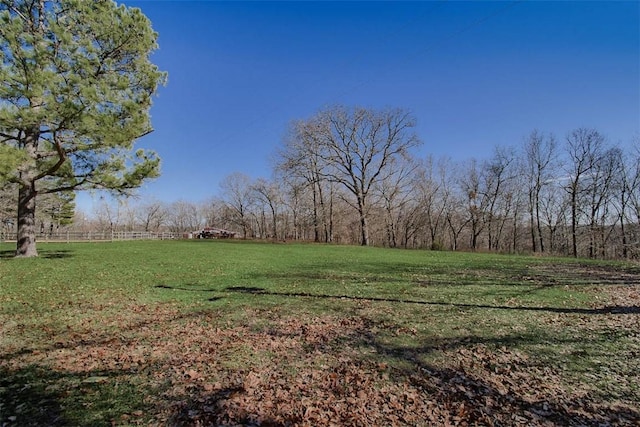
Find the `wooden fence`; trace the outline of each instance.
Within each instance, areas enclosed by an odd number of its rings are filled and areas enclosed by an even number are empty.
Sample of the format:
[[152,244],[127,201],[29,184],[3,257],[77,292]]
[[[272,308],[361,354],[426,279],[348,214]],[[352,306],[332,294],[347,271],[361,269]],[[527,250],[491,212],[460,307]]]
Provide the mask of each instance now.
[[[38,233],[36,236],[37,241],[44,242],[48,241],[53,242],[92,241],[111,241],[134,240],[164,240],[184,238],[184,233],[162,232],[127,231],[61,231],[52,233]],[[0,235],[0,241],[16,241],[17,237],[15,233],[4,233]]]

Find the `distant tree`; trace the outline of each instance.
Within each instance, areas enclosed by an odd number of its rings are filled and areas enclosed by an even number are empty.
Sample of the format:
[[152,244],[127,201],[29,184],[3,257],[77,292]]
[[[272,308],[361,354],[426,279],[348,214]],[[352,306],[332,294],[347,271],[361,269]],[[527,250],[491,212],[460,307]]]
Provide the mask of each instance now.
[[361,108],[336,107],[320,112],[314,119],[314,132],[318,132],[321,147],[320,155],[327,168],[321,173],[330,181],[340,184],[353,198],[347,201],[358,212],[360,228],[361,245],[369,245],[369,231],[368,218],[370,206],[370,194],[375,185],[386,180],[395,173],[393,167],[396,160],[410,157],[410,149],[419,145],[420,141],[413,131],[415,120],[407,111],[396,109],[379,111]]
[[593,174],[597,164],[600,160],[604,153],[605,143],[605,139],[597,130],[593,129],[579,128],[569,133],[566,142],[566,149],[568,156],[567,172],[568,176],[567,183],[565,189],[569,196],[571,212],[571,252],[574,257],[578,257],[578,227],[580,220],[584,213],[583,199],[588,190],[588,186],[593,185]]
[[279,181],[283,187],[283,202],[285,209],[284,237],[299,240],[303,234],[303,228],[302,219],[304,215],[305,207],[305,191],[306,185],[297,179],[289,179],[283,176]]
[[43,194],[82,189],[105,189],[123,193],[139,186],[144,180],[158,175],[159,161],[155,153],[139,149],[134,152],[134,141],[151,131],[149,112],[152,96],[166,78],[148,58],[156,46],[157,35],[152,29],[149,21],[139,9],[120,6],[110,0],[1,0],[0,6],[0,155],[2,159],[0,171],[6,181],[18,184],[17,218],[18,234],[16,256],[37,256],[35,237],[36,196]]
[[71,191],[64,191],[66,192],[61,192],[46,194],[41,201],[37,216],[40,216],[41,223],[49,222],[50,232],[54,229],[58,230],[62,227],[70,226],[73,223],[75,211],[75,193]]
[[[60,191],[62,192],[43,194],[40,198],[36,212],[35,221],[40,224],[39,229],[39,234],[51,234],[54,230],[58,230],[62,227],[70,226],[74,222],[75,212],[75,193],[72,191]],[[16,183],[5,183],[0,189],[0,224],[3,234],[15,236],[16,214],[18,192]]]
[[492,157],[482,164],[479,190],[480,198],[483,202],[482,218],[487,230],[487,238],[488,249],[493,250],[498,249],[502,232],[507,220],[512,213],[514,197],[514,193],[512,185],[516,175],[514,151],[510,148],[496,147]]
[[211,198],[205,201],[200,204],[200,210],[206,226],[213,226],[222,227],[221,218],[221,207],[223,206],[223,202],[216,198]]
[[618,216],[613,213],[613,201],[619,189],[620,179],[622,175],[622,151],[616,146],[605,150],[595,161],[589,179],[589,184],[586,188],[585,207],[589,228],[589,248],[588,252],[590,259],[598,256],[606,257],[606,244],[612,232],[617,226]]
[[[4,182],[0,187],[0,232],[3,239],[15,232],[15,224],[17,201],[17,185]],[[0,160],[0,165],[2,164]]]
[[408,210],[408,206],[415,191],[418,179],[418,175],[416,174],[417,164],[410,159],[400,158],[390,160],[390,168],[391,172],[382,177],[374,186],[374,191],[375,197],[379,198],[384,217],[384,226],[387,244],[390,247],[397,247],[400,233],[399,228]]
[[200,229],[203,225],[204,220],[203,220],[200,209],[195,203],[183,200],[179,200],[170,204],[168,208],[167,219],[167,223],[171,231],[176,233],[183,232],[191,232]]
[[107,198],[101,198],[100,203],[94,207],[93,215],[97,224],[99,231],[103,233],[112,233],[118,230],[121,224],[122,209],[122,205],[119,200],[114,200]]
[[541,198],[543,190],[551,184],[553,179],[553,174],[557,172],[554,166],[554,160],[557,154],[557,143],[553,135],[545,135],[535,129],[525,141],[523,149],[523,173],[525,178],[528,200],[529,222],[533,252],[545,252],[545,244],[541,211]]
[[460,165],[462,169],[458,176],[458,183],[462,196],[465,200],[466,212],[462,213],[467,219],[462,223],[469,224],[471,229],[470,240],[470,246],[473,251],[478,250],[479,238],[486,225],[485,216],[489,202],[486,191],[482,187],[483,183],[481,166],[480,168],[476,159],[472,159],[464,165]]
[[254,203],[254,195],[252,189],[252,185],[251,178],[241,173],[232,173],[223,179],[220,185],[222,192],[222,199],[228,209],[228,220],[237,226],[241,227],[243,231],[243,238],[247,238],[251,229],[251,209]]
[[403,241],[404,247],[408,247],[410,241],[416,246],[417,241],[424,241],[432,249],[442,249],[444,245],[444,230],[446,223],[446,211],[451,199],[451,193],[448,170],[454,167],[449,159],[443,158],[435,161],[430,155],[425,161],[421,162],[419,167],[415,172],[415,176],[412,182],[411,192],[408,194],[410,206],[406,213],[403,223]]
[[299,180],[310,190],[313,203],[312,217],[314,229],[314,241],[318,242],[323,241],[329,243],[332,239],[332,218],[333,191],[324,173],[329,166],[322,155],[323,145],[321,144],[322,134],[320,121],[312,119],[307,121],[297,121],[291,124],[289,133],[277,155],[277,170],[280,175],[285,175],[291,178]]
[[270,234],[272,238],[277,239],[278,237],[278,217],[282,202],[283,196],[280,188],[276,182],[267,180],[263,178],[260,178],[253,183],[252,188],[254,195],[254,200],[258,203],[266,207],[268,207],[271,221],[271,232],[266,234]]
[[136,221],[141,224],[145,232],[158,232],[161,227],[166,224],[168,215],[167,207],[161,202],[157,201],[149,201],[138,206],[135,211],[136,215]]
[[[640,136],[636,140],[635,150],[629,153],[621,159],[623,165],[621,173],[619,176],[618,205],[619,209],[619,218],[621,230],[622,256],[628,259],[631,255],[631,248],[634,244],[630,238],[630,233],[627,226],[628,223],[640,226]],[[636,248],[639,244],[635,242]]]

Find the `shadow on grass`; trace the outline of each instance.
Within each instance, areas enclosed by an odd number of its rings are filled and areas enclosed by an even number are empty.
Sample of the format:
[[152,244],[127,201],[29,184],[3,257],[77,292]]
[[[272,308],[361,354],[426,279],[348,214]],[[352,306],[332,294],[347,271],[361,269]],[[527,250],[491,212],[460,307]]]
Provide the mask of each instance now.
[[62,394],[54,389],[47,389],[47,383],[52,383],[55,379],[51,372],[37,367],[27,367],[14,371],[0,368],[0,425],[5,426],[51,426],[68,424],[62,414],[61,404]]
[[[8,427],[15,426],[109,426],[122,422],[121,415],[135,413],[144,414],[147,408],[141,396],[144,393],[126,379],[123,371],[91,371],[79,373],[53,370],[42,366],[30,365],[15,369],[0,368],[0,425]],[[113,402],[118,402],[118,406],[114,407]]]
[[234,395],[242,395],[247,392],[243,386],[230,386],[214,392],[192,395],[174,405],[167,423],[173,426],[203,425],[212,426],[260,426],[269,427],[292,426],[300,421],[295,416],[289,415],[280,418],[285,418],[280,420],[271,417],[245,411],[239,416],[229,408],[228,401]]
[[[554,381],[543,377],[537,378],[537,372],[549,373],[547,366],[538,371],[528,372],[531,383],[522,383],[522,371],[529,371],[536,366],[524,365],[517,368],[498,359],[492,360],[484,355],[477,357],[471,353],[469,366],[460,365],[457,369],[435,367],[420,361],[419,355],[433,348],[407,350],[401,346],[383,344],[374,339],[367,341],[376,351],[400,362],[397,375],[408,380],[413,386],[428,392],[431,397],[441,404],[456,408],[466,407],[469,412],[464,415],[471,422],[488,422],[492,425],[500,425],[500,421],[508,423],[534,425],[570,425],[592,426],[615,425],[632,425],[640,419],[640,413],[637,409],[615,404],[603,410],[596,410],[597,405],[603,403],[600,396],[595,395],[591,396],[586,395],[576,399],[553,388],[553,384],[543,384],[550,387],[546,393],[540,394],[537,382]],[[468,349],[473,354],[473,343],[505,345],[509,346],[522,341],[528,342],[531,337],[513,336],[515,337],[496,338],[493,343],[485,338],[473,337],[463,340],[460,346]],[[490,378],[495,370],[502,371],[501,375],[506,376],[499,386],[483,377],[479,372],[483,370],[490,372]],[[512,379],[508,377],[511,369],[520,369]],[[447,343],[445,347],[455,347],[455,344]],[[534,341],[541,339],[534,336]],[[513,378],[520,378],[516,383]],[[484,363],[488,366],[478,367]],[[497,421],[496,416],[503,418]],[[552,388],[554,393],[548,394]],[[611,402],[617,401],[613,397]],[[499,408],[498,414],[494,411]]]
[[[181,393],[160,395],[157,408],[143,399],[157,390],[143,383],[150,377],[164,378],[168,370],[181,364],[188,370],[197,358],[187,351],[203,351],[198,347],[184,346],[184,352],[168,363],[153,364],[132,370],[122,367],[112,370],[95,370],[81,373],[51,370],[44,366],[25,365],[18,368],[0,367],[0,426],[75,425],[81,426],[132,425],[161,420],[168,425],[278,425],[312,424],[305,416],[304,406],[294,414],[287,409],[298,391],[296,383],[285,381],[296,377],[287,374],[287,362],[274,361],[271,378],[284,380],[265,382],[258,388],[243,385],[250,368],[241,373],[235,368],[225,368],[231,375],[225,376],[223,367],[214,365],[212,379],[221,380],[215,390],[208,391],[198,382],[185,380],[188,386]],[[348,385],[349,374],[357,371],[361,379],[369,379],[378,354],[398,362],[389,379],[393,384],[394,398],[402,398],[402,387],[408,384],[423,398],[435,402],[436,409],[471,425],[524,425],[526,420],[531,425],[632,425],[640,416],[636,409],[608,406],[605,412],[583,400],[575,401],[548,393],[532,400],[527,383],[519,378],[507,378],[513,386],[506,391],[488,378],[462,366],[456,369],[438,367],[422,362],[425,355],[437,351],[463,349],[473,351],[476,344],[513,347],[553,340],[553,336],[525,334],[491,338],[468,336],[457,339],[429,338],[415,347],[385,343],[373,329],[395,330],[396,326],[368,320],[349,331],[349,319],[345,319],[337,338],[317,339],[303,328],[283,329],[298,336],[302,346],[286,347],[293,360],[306,360],[311,353],[315,357],[340,355],[346,343],[351,351],[363,347],[373,348],[373,352],[361,353],[364,363],[352,362],[353,353],[338,366],[313,380],[308,386],[325,393],[307,405],[324,405],[327,414],[331,414],[322,397],[346,400],[351,389],[375,393],[374,387],[364,388],[366,381]],[[61,336],[62,342],[37,349],[42,354],[64,347],[81,353],[96,347],[126,348],[125,344],[139,342],[140,337],[131,333],[154,325],[171,334],[173,323],[200,316],[201,312],[169,314],[164,318],[158,318],[154,311],[148,311],[148,317],[118,330],[101,332],[83,339],[72,334]],[[330,420],[339,425],[376,425],[351,416],[350,407],[336,412]],[[333,296],[270,293],[259,287],[231,287],[227,291],[295,297],[341,298]],[[234,335],[226,357],[233,358],[236,340],[250,348],[259,334]],[[260,403],[260,393],[270,393],[273,399],[278,391],[283,396],[274,407]],[[399,404],[389,413],[399,419],[409,410]],[[214,292],[206,289],[195,289],[189,284],[175,288],[181,291]],[[335,386],[327,388],[326,375],[336,375]],[[377,411],[389,408],[379,400],[370,407]],[[406,303],[399,299],[345,298]],[[394,425],[393,418],[379,419],[377,425]],[[167,338],[181,342],[187,337],[169,334]],[[141,413],[140,419],[121,418],[134,412]],[[570,336],[566,342],[578,342],[583,338]],[[216,328],[211,326],[213,340],[217,337]],[[242,404],[253,400],[253,404],[245,409]],[[366,393],[358,402],[369,401]],[[315,345],[310,353],[304,345]],[[503,417],[492,423],[494,415]],[[167,418],[152,418],[166,413]],[[285,339],[283,343],[291,344],[294,340]],[[158,285],[163,289],[173,289],[166,285]],[[312,324],[310,319],[301,326]],[[443,425],[434,421],[430,425]],[[518,419],[510,418],[513,413]]]
[[[546,380],[558,381],[553,375],[553,368],[533,359],[520,359],[508,350],[523,344],[533,346],[557,339],[552,335],[524,334],[490,338],[472,335],[454,339],[433,337],[416,347],[391,344],[383,341],[374,330],[396,328],[390,325],[368,320],[350,330],[345,318],[347,327],[337,336],[329,340],[318,340],[316,335],[304,327],[281,334],[287,342],[294,337],[305,343],[299,347],[288,347],[288,355],[293,359],[311,354],[323,360],[337,359],[341,363],[314,369],[312,364],[302,367],[298,377],[288,375],[286,362],[282,365],[275,364],[257,388],[226,380],[221,389],[210,392],[199,389],[172,407],[170,420],[173,425],[245,425],[260,426],[311,425],[412,425],[411,421],[398,422],[408,416],[424,417],[419,425],[572,425],[590,426],[633,425],[640,415],[636,407],[620,405],[609,395],[605,403],[595,394],[579,396],[565,391],[555,383],[547,384]],[[464,355],[458,368],[436,366],[422,361],[426,354],[450,350]],[[582,337],[569,336],[559,343],[568,344],[583,342]],[[316,394],[318,398],[299,405],[299,395],[308,396]],[[383,371],[392,386],[379,382],[378,369]],[[307,410],[310,406],[323,417],[308,419]],[[353,349],[365,348],[370,350],[355,357]],[[381,398],[376,387],[385,387],[387,396]],[[259,403],[262,395],[270,396],[264,406]],[[378,356],[392,363],[376,364]],[[261,288],[245,287],[243,291],[256,292]],[[344,400],[350,400],[354,410],[344,406]],[[493,348],[498,349],[500,357],[493,357]],[[366,416],[356,410],[366,406]],[[339,357],[346,348],[347,357]]]
[[226,288],[227,291],[245,293],[257,295],[263,295],[287,297],[302,297],[332,299],[342,299],[358,301],[384,302],[395,303],[453,307],[469,309],[493,309],[527,311],[535,311],[568,314],[603,315],[604,314],[640,314],[640,307],[636,306],[610,306],[599,308],[572,308],[550,307],[513,306],[440,302],[389,298],[373,297],[366,297],[343,295],[331,295],[296,292],[275,292],[256,287],[235,286]]
[[0,259],[10,259],[15,257],[15,250],[4,250],[0,251]]
[[[175,290],[193,292],[218,292],[214,289],[205,289],[191,288],[184,286],[173,286],[162,284],[160,285],[156,285],[155,288],[162,289]],[[208,298],[207,297],[207,301],[214,302],[222,299],[223,297],[216,296]]]
[[632,285],[640,283],[640,268],[634,265],[622,266],[591,264],[584,262],[549,262],[525,266],[517,265],[502,266],[491,263],[468,265],[457,267],[453,265],[417,265],[413,263],[391,262],[379,262],[370,264],[337,262],[299,266],[292,270],[282,271],[259,272],[258,276],[276,279],[311,281],[325,281],[329,279],[338,279],[355,283],[404,282],[423,287],[440,286],[492,285],[522,287],[541,287],[595,285]]
[[[73,251],[69,250],[48,250],[39,250],[38,253],[39,253],[38,257],[46,259],[61,259],[70,258],[74,256]],[[0,252],[0,259],[15,259],[16,250],[4,250]]]

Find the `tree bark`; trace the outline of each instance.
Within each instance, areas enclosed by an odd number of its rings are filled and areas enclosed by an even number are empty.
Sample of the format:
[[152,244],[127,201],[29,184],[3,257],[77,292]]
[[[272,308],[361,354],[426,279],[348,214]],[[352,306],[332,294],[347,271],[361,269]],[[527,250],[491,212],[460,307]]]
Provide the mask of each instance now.
[[26,134],[24,140],[24,149],[27,155],[27,159],[20,169],[19,175],[20,181],[18,199],[17,223],[18,225],[17,234],[16,257],[34,257],[38,256],[36,245],[36,225],[35,221],[36,199],[37,164],[36,163],[38,142],[40,135],[37,129],[31,129]]
[[18,201],[18,221],[16,257],[35,257],[39,255],[36,248],[36,225],[35,221],[36,199],[36,193],[35,186],[32,182],[30,185],[26,185],[20,186]]

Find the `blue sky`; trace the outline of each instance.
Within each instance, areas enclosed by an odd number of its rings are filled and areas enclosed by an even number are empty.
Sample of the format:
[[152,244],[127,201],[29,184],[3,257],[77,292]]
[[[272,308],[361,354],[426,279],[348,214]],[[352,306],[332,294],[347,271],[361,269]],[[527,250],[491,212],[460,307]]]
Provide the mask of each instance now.
[[[160,89],[151,112],[155,132],[141,139],[138,146],[156,150],[163,160],[161,177],[140,189],[140,196],[168,202],[179,200],[200,202],[219,194],[219,182],[234,171],[257,177],[270,177],[272,156],[292,120],[306,118],[325,107],[337,104],[375,108],[400,107],[412,111],[418,122],[417,133],[425,144],[415,155],[449,156],[456,160],[488,157],[495,145],[518,145],[532,129],[555,133],[560,139],[576,127],[594,127],[613,141],[628,146],[633,137],[640,136],[640,2],[544,1],[489,2],[481,1],[346,2],[124,1],[126,5],[142,8],[159,34],[159,49],[151,59],[169,74],[168,85]],[[87,196],[78,199],[81,208]]]

